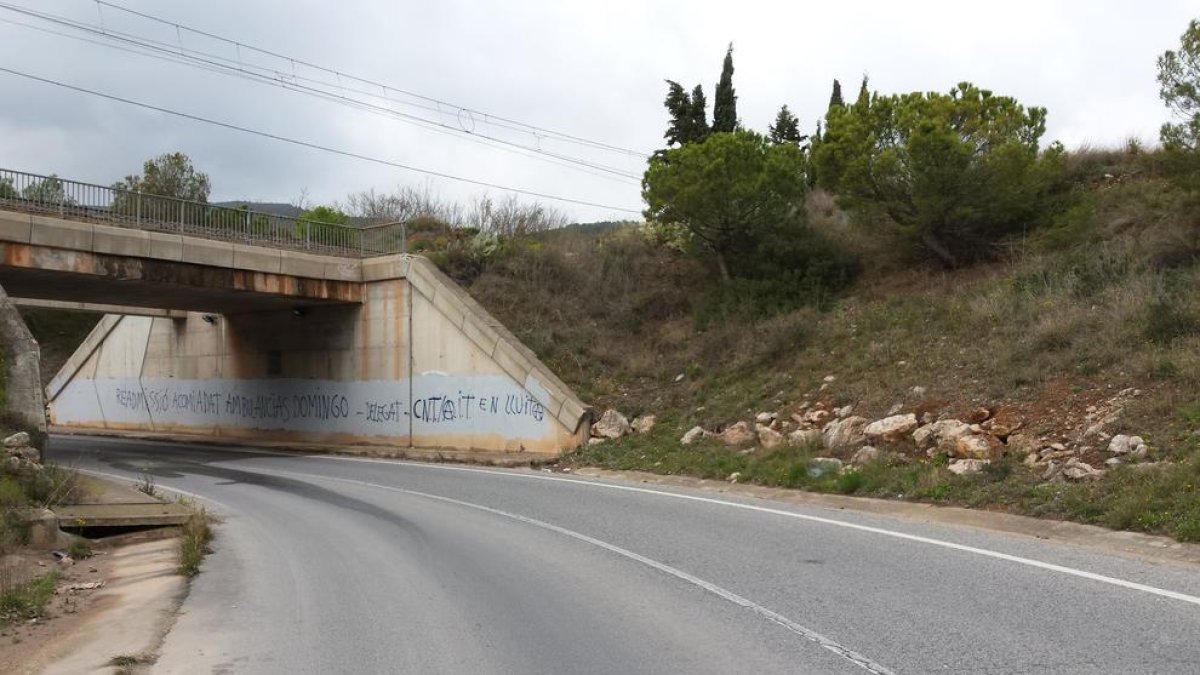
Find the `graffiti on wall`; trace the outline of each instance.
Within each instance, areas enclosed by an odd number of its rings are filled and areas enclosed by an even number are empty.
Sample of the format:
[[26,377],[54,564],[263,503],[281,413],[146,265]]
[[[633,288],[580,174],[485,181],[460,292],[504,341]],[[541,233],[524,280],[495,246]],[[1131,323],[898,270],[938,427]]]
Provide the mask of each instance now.
[[500,434],[506,437],[541,438],[552,432],[553,417],[534,395],[502,376],[462,376],[424,375],[410,380],[353,382],[281,379],[263,380],[102,379],[72,382],[68,389],[78,386],[84,389],[59,396],[54,409],[56,424],[85,424],[102,421],[130,424],[268,429],[405,437],[411,429],[414,434]]

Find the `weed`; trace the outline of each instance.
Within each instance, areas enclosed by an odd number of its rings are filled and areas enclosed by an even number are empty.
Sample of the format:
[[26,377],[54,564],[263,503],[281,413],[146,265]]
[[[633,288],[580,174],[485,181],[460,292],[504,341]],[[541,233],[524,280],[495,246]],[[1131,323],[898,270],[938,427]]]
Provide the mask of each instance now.
[[139,476],[138,481],[134,486],[138,491],[152,497],[158,498],[159,494],[156,485],[154,476],[148,472],[142,471]]
[[0,625],[5,625],[18,620],[38,618],[42,615],[46,604],[53,594],[58,577],[57,571],[52,571],[44,575],[23,583],[13,583],[11,580],[12,570],[3,567],[0,571]]
[[178,570],[181,575],[188,577],[194,577],[199,573],[202,560],[211,550],[209,545],[213,537],[208,516],[204,509],[200,509],[191,516],[187,522],[183,525],[178,552],[179,557]]
[[91,556],[93,552],[92,544],[88,539],[81,537],[74,537],[71,541],[67,549],[68,554],[75,560],[79,560],[87,558]]

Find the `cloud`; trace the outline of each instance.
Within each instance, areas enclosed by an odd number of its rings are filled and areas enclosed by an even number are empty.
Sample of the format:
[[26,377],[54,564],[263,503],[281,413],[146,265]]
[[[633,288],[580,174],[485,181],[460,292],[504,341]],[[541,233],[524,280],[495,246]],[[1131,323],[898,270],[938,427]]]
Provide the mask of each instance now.
[[[1049,109],[1048,139],[1115,145],[1131,134],[1152,141],[1166,116],[1154,83],[1155,57],[1176,44],[1194,9],[1182,1],[1161,2],[1131,13],[1123,3],[1016,0],[1003,5],[944,2],[737,3],[610,0],[604,3],[442,1],[434,3],[284,1],[171,4],[129,0],[125,6],[401,88],[546,128],[648,152],[662,145],[664,78],[703,84],[711,97],[725,46],[734,41],[739,114],[745,125],[763,130],[785,102],[809,129],[823,113],[832,79],[838,77],[851,97],[865,72],[879,91],[945,90],[964,79]],[[249,127],[467,178],[632,209],[641,208],[637,181],[601,177],[555,164],[536,152],[518,153],[453,132],[434,130],[258,84],[0,22],[0,56],[10,68]],[[147,157],[180,149],[213,178],[214,198],[290,201],[306,188],[311,200],[331,203],[352,191],[428,182],[443,197],[466,200],[484,189],[260,139],[0,75],[2,166],[106,184],[137,170]],[[84,2],[50,8],[25,0],[28,7],[198,50],[255,63],[255,54]],[[538,149],[579,156],[640,175],[642,160],[514,132],[446,107],[432,112],[408,108],[457,129],[460,125]],[[580,220],[623,216],[611,209],[558,205]],[[0,9],[0,20],[36,22]],[[296,67],[276,60],[281,72]]]

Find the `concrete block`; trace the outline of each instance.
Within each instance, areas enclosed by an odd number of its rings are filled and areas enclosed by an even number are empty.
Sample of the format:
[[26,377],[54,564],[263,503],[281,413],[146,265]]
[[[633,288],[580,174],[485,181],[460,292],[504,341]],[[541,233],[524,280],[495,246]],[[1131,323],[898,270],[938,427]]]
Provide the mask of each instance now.
[[408,271],[408,259],[403,256],[393,255],[367,259],[362,261],[362,280],[366,282],[380,281],[404,278]]
[[288,251],[281,251],[281,273],[293,276],[317,279],[324,279],[324,261],[322,257],[304,253]]
[[40,216],[31,216],[31,231],[30,244],[77,251],[92,251],[94,226],[89,223],[82,223]]
[[465,317],[461,327],[465,336],[477,345],[484,353],[489,355],[493,353],[496,345],[500,338],[500,334],[480,317],[472,314]]
[[468,307],[445,285],[439,285],[436,290],[433,299],[434,306],[456,327],[462,326],[464,319],[469,313]]
[[281,250],[255,246],[250,246],[239,244],[233,244],[233,267],[237,269],[270,273],[281,273]]
[[324,262],[322,278],[327,280],[360,282],[362,278],[362,274],[361,261],[353,259],[334,259],[330,260],[328,259]]
[[179,235],[153,232],[148,232],[150,247],[149,257],[163,260],[178,261],[182,260],[183,252],[183,238]]
[[496,364],[506,373],[523,385],[533,365],[525,356],[510,343],[502,341],[497,344],[492,356]]
[[31,221],[29,215],[9,212],[0,212],[0,240],[21,243],[29,243],[31,234]]
[[181,260],[184,262],[217,267],[232,268],[234,256],[233,245],[229,243],[189,237],[183,240],[183,252]]
[[409,270],[406,280],[412,287],[415,291],[430,301],[435,296],[437,286],[431,278],[416,266],[412,266]]
[[578,425],[584,415],[590,413],[590,409],[586,407],[580,402],[574,399],[567,399],[563,403],[557,418],[561,424],[573,432],[578,429]]
[[97,225],[94,230],[93,237],[93,252],[138,257],[148,257],[151,253],[151,242],[149,233],[143,231],[118,228]]

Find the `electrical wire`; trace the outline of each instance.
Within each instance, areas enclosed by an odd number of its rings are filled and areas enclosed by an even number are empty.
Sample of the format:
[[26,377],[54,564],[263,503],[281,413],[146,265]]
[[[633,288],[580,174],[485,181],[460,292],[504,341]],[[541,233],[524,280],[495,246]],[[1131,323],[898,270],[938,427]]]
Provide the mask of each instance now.
[[202,123],[311,149],[455,181],[544,199],[629,213],[640,214],[640,210],[616,206],[507,186],[417,167],[393,161],[335,148],[308,141],[300,140],[217,120],[153,105],[0,66],[0,72],[74,91]]
[[651,154],[552,130],[477,110],[365,78],[351,75],[332,68],[305,61],[301,59],[251,45],[229,38],[136,10],[130,9],[106,0],[95,0],[96,4],[161,24],[245,49],[333,75],[338,78],[346,78],[384,90],[388,90],[441,106],[481,116],[487,120],[513,125],[529,131],[615,152],[625,153],[640,158],[645,158]]
[[[536,148],[413,115],[346,96],[344,86],[340,94],[297,83],[301,80],[318,83],[315,79],[286,74],[279,71],[192,50],[187,51],[165,43],[102,29],[60,17],[1,3],[0,8],[76,30],[132,45],[135,50],[10,20],[0,19],[6,23],[164,61],[177,63],[281,88],[372,113],[387,116],[437,132],[462,138],[493,148],[512,152],[603,178],[618,178],[626,184],[638,184],[640,175],[605,165]],[[350,88],[350,91],[375,98],[381,98],[369,92]]]

